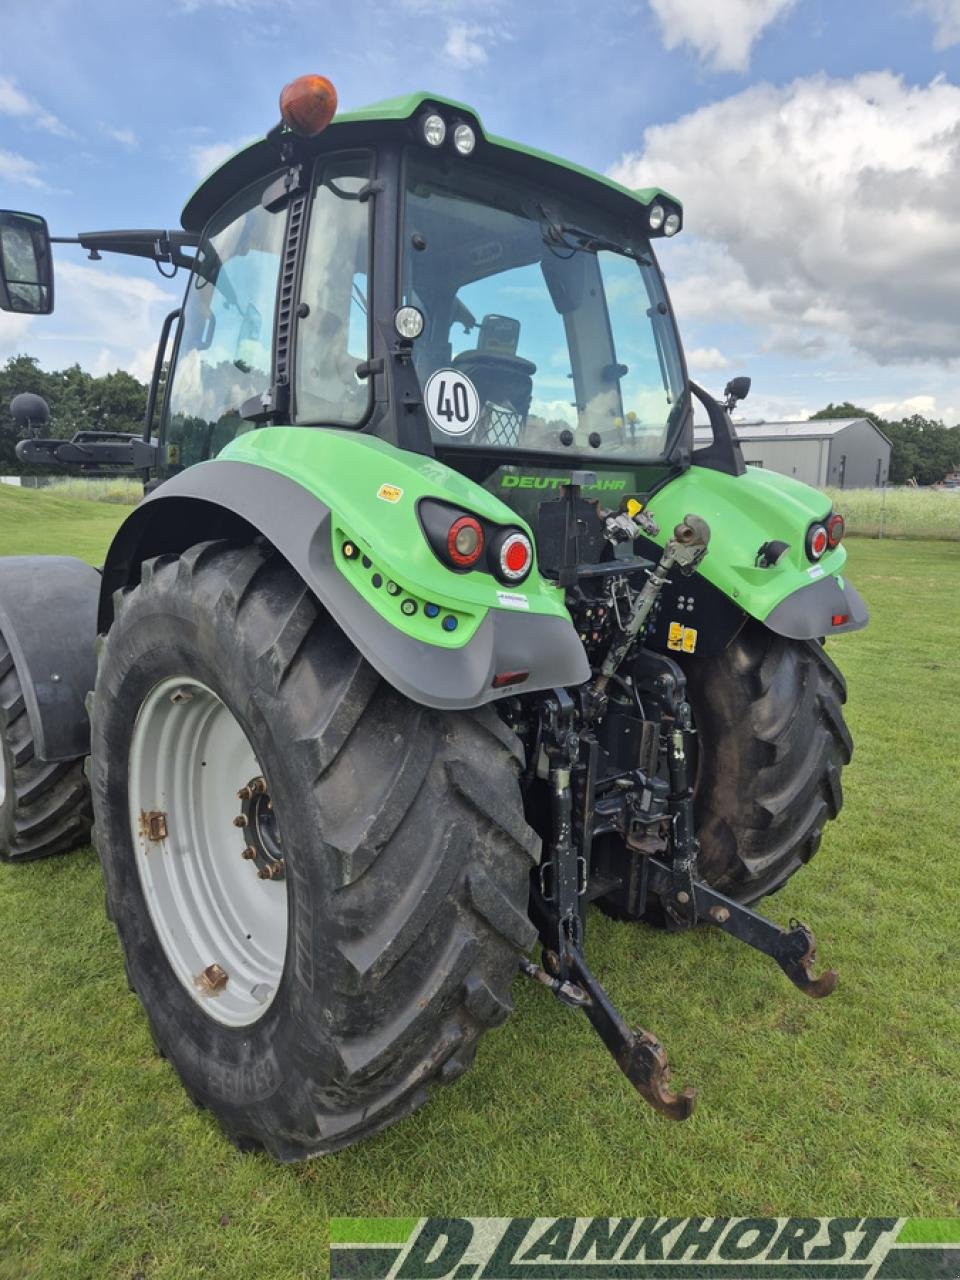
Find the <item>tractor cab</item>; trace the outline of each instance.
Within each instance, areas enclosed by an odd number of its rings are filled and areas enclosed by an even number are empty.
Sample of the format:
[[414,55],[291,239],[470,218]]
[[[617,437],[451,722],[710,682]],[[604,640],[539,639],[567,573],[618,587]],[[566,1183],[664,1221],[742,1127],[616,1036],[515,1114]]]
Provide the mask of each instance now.
[[[323,77],[304,77],[285,91],[284,122],[213,173],[186,204],[182,230],[80,234],[76,244],[137,254],[190,272],[182,304],[167,322],[158,354],[145,437],[159,479],[216,456],[236,437],[266,425],[291,425],[374,434],[404,449],[432,456],[523,506],[523,480],[533,469],[545,488],[576,468],[628,476],[631,492],[689,465],[692,448],[692,406],[680,340],[651,242],[681,230],[680,202],[659,189],[632,191],[569,163],[487,135],[474,111],[421,92],[327,119]],[[0,233],[9,284],[0,302],[49,310],[53,294],[50,242],[43,219],[11,221]],[[28,441],[32,459],[49,461],[56,448]],[[123,464],[113,441],[108,464]]]

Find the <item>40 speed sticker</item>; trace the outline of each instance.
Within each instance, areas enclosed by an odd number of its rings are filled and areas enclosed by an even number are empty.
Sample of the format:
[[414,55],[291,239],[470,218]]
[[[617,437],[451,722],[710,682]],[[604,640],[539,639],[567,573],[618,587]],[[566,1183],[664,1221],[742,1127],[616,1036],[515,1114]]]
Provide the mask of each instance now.
[[476,426],[480,410],[480,400],[475,386],[468,377],[456,369],[444,368],[434,372],[427,381],[424,393],[425,406],[431,423],[442,433],[452,436],[463,436]]

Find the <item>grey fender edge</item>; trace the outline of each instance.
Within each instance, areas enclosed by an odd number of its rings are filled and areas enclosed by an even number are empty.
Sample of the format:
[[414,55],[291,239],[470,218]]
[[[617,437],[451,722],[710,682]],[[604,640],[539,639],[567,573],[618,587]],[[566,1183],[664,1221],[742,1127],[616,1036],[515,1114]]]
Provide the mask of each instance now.
[[89,750],[89,724],[84,702],[87,693],[93,688],[96,672],[95,650],[97,603],[100,592],[100,574],[78,558],[54,556],[0,557],[0,632],[10,652],[22,692],[37,758],[48,763],[85,757]]
[[[118,532],[104,567],[99,626],[104,631],[112,619],[112,593],[139,580],[140,561],[165,552],[181,552],[194,543],[214,538],[259,534],[277,548],[371,665],[393,686],[417,703],[441,709],[471,708],[510,694],[584,682],[590,673],[584,649],[570,620],[490,609],[472,638],[459,649],[447,649],[417,641],[390,625],[350,585],[332,562],[331,510],[298,483],[278,473],[244,462],[215,461],[190,468],[166,481],[137,507]],[[492,679],[497,672],[529,670],[529,678],[514,689],[492,689]]]
[[[793,592],[771,611],[764,620],[764,625],[777,634],[793,639],[813,639],[861,629],[867,625],[869,614],[866,604],[858,592],[844,579],[833,576],[826,576]],[[846,615],[847,622],[834,626],[832,622],[833,617]]]

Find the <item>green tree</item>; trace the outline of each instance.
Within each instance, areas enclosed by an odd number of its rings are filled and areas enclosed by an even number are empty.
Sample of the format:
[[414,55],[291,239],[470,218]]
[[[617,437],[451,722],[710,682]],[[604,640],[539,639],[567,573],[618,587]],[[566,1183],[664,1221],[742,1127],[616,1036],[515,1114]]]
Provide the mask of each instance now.
[[19,393],[29,391],[41,396],[50,407],[50,421],[43,433],[56,438],[70,438],[79,430],[99,430],[135,433],[141,431],[146,403],[147,387],[127,372],[119,370],[96,378],[76,364],[62,370],[52,371],[41,369],[36,357],[17,354],[0,367],[0,472],[18,474],[24,469],[15,456],[18,431],[9,408],[11,399]]
[[924,485],[937,483],[950,471],[960,468],[960,426],[946,427],[943,422],[915,414],[900,420],[887,420],[868,410],[849,402],[836,405],[832,404],[812,415],[811,419],[827,419],[867,417],[891,440],[891,458],[888,478],[891,484],[905,484],[912,480]]

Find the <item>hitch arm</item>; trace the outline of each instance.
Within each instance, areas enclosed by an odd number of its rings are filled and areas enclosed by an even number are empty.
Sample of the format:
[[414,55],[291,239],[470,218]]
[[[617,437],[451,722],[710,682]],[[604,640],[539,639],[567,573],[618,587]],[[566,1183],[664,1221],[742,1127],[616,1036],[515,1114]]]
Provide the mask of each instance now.
[[[637,1091],[655,1110],[671,1119],[684,1120],[692,1114],[696,1099],[696,1089],[688,1086],[678,1093],[670,1085],[671,1072],[664,1048],[652,1033],[641,1029],[632,1030],[613,1004],[602,986],[589,969],[579,949],[569,949],[566,958],[571,976],[590,998],[583,1010],[620,1069]],[[545,960],[549,969],[551,962],[548,955]]]
[[[784,929],[735,900],[727,897],[698,880],[694,880],[691,886],[693,897],[692,907],[695,920],[718,928],[750,946],[772,957],[794,984],[805,994],[813,998],[829,996],[835,988],[838,976],[835,970],[827,970],[819,976],[815,976],[816,944],[811,930],[799,921],[791,920],[788,928]],[[676,880],[673,870],[655,858],[649,858],[649,887],[661,896],[665,904],[670,903],[676,893]]]

